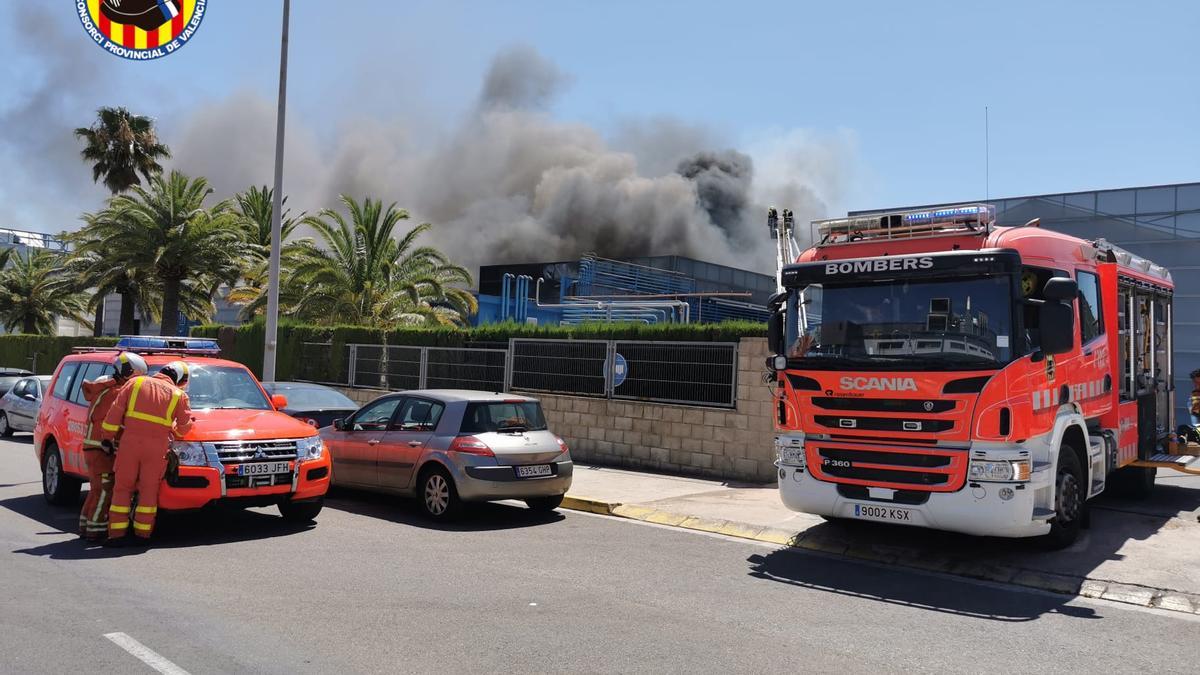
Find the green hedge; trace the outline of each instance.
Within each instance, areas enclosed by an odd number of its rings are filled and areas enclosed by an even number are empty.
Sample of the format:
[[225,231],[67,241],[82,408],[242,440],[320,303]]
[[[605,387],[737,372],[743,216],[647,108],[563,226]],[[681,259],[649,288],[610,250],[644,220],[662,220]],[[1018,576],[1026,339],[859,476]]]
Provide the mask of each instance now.
[[116,345],[117,338],[73,337],[18,334],[0,335],[0,366],[30,370],[40,375],[52,374],[63,357],[70,354],[76,347],[111,347]]
[[[301,324],[284,319],[279,324],[276,375],[280,381],[294,379],[302,367],[311,379],[335,380],[345,373],[346,343],[457,347],[485,343],[505,343],[511,338],[637,340],[719,342],[734,342],[743,337],[766,337],[766,324],[744,321],[733,321],[715,324],[590,323],[577,326],[537,326],[507,322],[466,329],[450,328],[407,328],[388,331],[362,326],[340,326],[326,327]],[[260,320],[239,326],[204,325],[191,328],[191,336],[220,339],[223,356],[247,365],[260,377],[264,351],[265,329]],[[332,343],[332,348],[305,353],[304,343]]]

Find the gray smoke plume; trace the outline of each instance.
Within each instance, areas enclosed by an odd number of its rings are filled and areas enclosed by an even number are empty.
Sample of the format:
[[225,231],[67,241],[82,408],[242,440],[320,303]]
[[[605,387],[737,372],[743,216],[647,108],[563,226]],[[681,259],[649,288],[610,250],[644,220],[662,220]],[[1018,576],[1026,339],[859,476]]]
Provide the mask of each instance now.
[[[548,110],[571,79],[529,47],[517,47],[498,54],[483,78],[476,103],[449,127],[351,112],[318,134],[310,122],[294,114],[289,118],[284,185],[294,213],[335,207],[339,193],[394,201],[412,213],[411,223],[433,222],[429,241],[469,268],[488,263],[575,259],[587,251],[609,257],[678,254],[765,272],[773,269],[772,246],[763,223],[767,204],[793,208],[799,220],[825,215],[827,202],[840,200],[851,169],[852,141],[798,132],[774,134],[740,153],[713,131],[667,118],[621,121],[610,140],[589,126],[555,120]],[[21,228],[54,230],[78,227],[77,214],[101,207],[104,191],[94,187],[71,130],[90,121],[97,105],[121,105],[102,96],[118,89],[109,74],[91,72],[95,46],[53,27],[44,10],[19,11],[20,30],[46,45],[42,81],[0,117],[6,131],[0,143],[4,165],[20,169],[21,178],[2,181],[0,213]],[[275,102],[246,90],[217,100],[137,112],[159,118],[160,133],[175,155],[168,167],[207,177],[221,198],[272,181]],[[48,228],[46,218],[63,220]]]

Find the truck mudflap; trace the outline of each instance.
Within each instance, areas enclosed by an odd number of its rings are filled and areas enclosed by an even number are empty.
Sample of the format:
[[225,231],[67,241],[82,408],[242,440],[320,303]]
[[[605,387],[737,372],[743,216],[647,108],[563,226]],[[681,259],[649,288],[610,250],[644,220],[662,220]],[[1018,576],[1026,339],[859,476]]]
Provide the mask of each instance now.
[[862,489],[818,480],[803,468],[781,465],[778,474],[778,483],[782,501],[789,509],[817,515],[938,529],[980,536],[1017,537],[1039,536],[1049,532],[1051,511],[1037,508],[1035,503],[1038,490],[1052,485],[1052,471],[1036,471],[1028,483],[969,483],[957,492],[917,492],[874,488]]

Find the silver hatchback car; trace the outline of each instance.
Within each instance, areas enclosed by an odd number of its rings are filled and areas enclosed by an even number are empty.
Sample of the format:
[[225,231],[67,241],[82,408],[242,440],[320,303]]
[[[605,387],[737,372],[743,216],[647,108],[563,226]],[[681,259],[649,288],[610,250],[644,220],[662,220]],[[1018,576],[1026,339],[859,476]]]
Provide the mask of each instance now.
[[438,520],[455,515],[464,501],[523,499],[532,510],[551,511],[559,506],[572,481],[573,465],[566,443],[548,429],[540,403],[535,399],[518,395],[462,390],[416,390],[384,395],[320,431],[333,461],[333,484],[418,497],[427,515]]

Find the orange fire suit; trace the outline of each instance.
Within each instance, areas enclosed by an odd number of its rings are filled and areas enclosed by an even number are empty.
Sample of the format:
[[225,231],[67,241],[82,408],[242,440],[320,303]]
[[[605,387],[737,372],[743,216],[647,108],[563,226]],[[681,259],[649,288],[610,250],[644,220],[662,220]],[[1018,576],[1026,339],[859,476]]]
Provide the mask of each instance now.
[[120,440],[115,465],[116,479],[112,503],[110,508],[109,539],[118,539],[126,535],[130,525],[130,514],[133,492],[138,492],[138,503],[133,515],[132,525],[136,537],[150,538],[157,514],[158,491],[167,466],[167,455],[172,437],[181,437],[190,430],[192,423],[188,396],[163,374],[152,376],[138,376],[120,390],[102,425],[102,440]]
[[88,470],[90,488],[80,516],[80,535],[88,539],[101,539],[108,530],[109,508],[114,488],[114,456],[101,448],[101,426],[122,384],[112,377],[104,377],[93,381],[85,381],[82,386],[84,398],[89,402],[86,431],[83,443],[84,456]]

